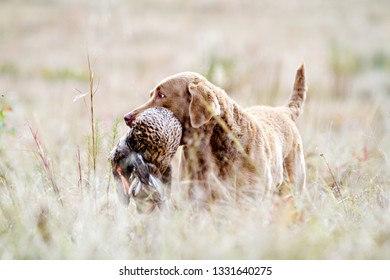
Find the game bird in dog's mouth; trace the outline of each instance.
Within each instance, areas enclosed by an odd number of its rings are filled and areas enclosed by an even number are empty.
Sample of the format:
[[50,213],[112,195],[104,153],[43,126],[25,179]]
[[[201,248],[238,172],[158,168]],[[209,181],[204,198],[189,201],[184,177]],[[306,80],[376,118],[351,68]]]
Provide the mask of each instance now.
[[118,195],[124,203],[128,204],[130,199],[134,200],[138,210],[142,212],[149,212],[155,208],[155,206],[162,207],[165,201],[172,175],[171,160],[179,146],[182,135],[182,128],[179,122],[168,109],[160,107],[155,107],[145,111],[137,117],[129,131],[120,140],[118,144],[111,152],[110,157],[113,175],[117,182]]

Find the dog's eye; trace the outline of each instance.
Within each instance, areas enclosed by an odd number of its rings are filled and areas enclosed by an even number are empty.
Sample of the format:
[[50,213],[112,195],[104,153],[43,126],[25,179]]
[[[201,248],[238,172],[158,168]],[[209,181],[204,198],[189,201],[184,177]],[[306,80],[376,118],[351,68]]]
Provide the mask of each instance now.
[[160,92],[156,95],[160,98],[165,98],[166,96],[166,95]]

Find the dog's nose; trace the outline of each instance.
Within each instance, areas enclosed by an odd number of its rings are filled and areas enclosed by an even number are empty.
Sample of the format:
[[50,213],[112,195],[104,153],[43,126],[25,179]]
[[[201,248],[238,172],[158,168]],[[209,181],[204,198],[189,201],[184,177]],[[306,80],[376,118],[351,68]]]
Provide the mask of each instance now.
[[127,126],[131,127],[132,125],[133,120],[134,122],[135,117],[136,116],[130,113],[129,113],[124,116],[124,120]]

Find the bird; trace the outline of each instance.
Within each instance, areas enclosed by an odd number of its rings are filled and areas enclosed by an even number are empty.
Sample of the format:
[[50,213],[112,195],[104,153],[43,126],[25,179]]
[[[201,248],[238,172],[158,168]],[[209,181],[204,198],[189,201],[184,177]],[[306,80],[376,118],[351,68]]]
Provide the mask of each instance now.
[[145,111],[136,118],[128,132],[120,138],[119,142],[110,153],[110,157],[113,175],[117,183],[117,191],[121,202],[127,204],[131,201],[135,202],[136,207],[139,212],[151,212],[157,205],[160,209],[165,204],[167,196],[166,185],[168,190],[172,179],[172,168],[171,163],[172,159],[179,147],[182,135],[182,127],[178,119],[168,109],[161,107],[153,107]]

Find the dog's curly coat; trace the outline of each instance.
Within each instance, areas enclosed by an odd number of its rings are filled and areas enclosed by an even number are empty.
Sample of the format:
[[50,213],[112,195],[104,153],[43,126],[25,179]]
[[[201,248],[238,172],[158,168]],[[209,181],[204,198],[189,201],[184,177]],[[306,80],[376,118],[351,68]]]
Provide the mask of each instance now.
[[284,179],[299,192],[305,187],[305,164],[301,137],[294,120],[300,115],[306,96],[305,71],[303,63],[297,70],[294,87],[288,105],[279,107],[259,106],[243,109],[222,90],[197,73],[185,72],[174,75],[163,80],[150,93],[150,100],[124,116],[127,125],[131,126],[136,117],[146,109],[157,106],[168,108],[180,122],[183,128],[183,135],[181,141],[183,148],[183,160],[184,174],[188,175],[191,180],[197,182],[206,187],[207,195],[213,196],[212,187],[207,187],[211,174],[216,174],[219,179],[224,180],[234,179],[237,186],[259,183],[263,184],[267,190],[273,189],[283,183]]

